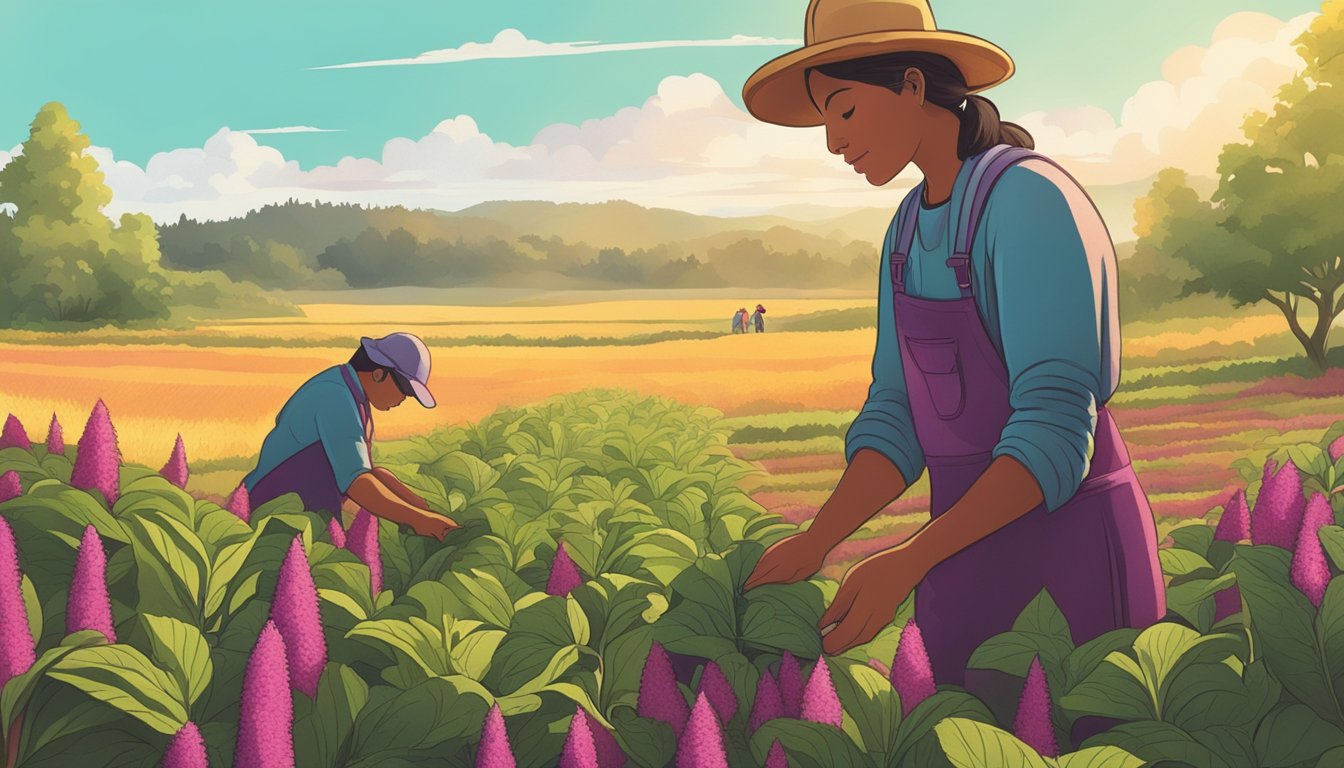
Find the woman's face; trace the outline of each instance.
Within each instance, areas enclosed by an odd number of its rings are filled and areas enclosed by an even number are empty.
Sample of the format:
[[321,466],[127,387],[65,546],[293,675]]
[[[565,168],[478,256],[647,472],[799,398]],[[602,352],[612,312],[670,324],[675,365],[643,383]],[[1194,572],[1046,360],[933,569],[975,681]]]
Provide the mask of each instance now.
[[815,70],[809,71],[808,84],[813,101],[823,116],[828,150],[839,155],[874,186],[884,186],[910,163],[919,144],[923,125],[923,110],[920,104],[924,81],[920,70],[912,68],[906,71],[907,80],[900,95],[885,87],[833,78]]

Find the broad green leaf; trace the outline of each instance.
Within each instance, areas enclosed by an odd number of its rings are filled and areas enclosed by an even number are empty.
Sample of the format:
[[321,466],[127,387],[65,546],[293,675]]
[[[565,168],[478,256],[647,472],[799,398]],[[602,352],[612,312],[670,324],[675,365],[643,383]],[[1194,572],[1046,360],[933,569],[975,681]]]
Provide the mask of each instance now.
[[1183,730],[1170,724],[1154,721],[1140,721],[1118,725],[1089,739],[1084,746],[1091,747],[1108,745],[1117,747],[1147,762],[1161,764],[1165,761],[1201,768],[1233,768],[1225,760]]
[[943,720],[935,726],[935,732],[949,761],[957,768],[1050,768],[1049,764],[1031,748],[1011,734],[987,724],[968,719],[952,717]]
[[1213,527],[1203,523],[1195,523],[1176,528],[1169,533],[1175,547],[1181,550],[1193,553],[1201,557],[1206,557],[1213,540],[1215,531]]
[[1059,768],[1144,768],[1148,763],[1144,760],[1137,757],[1117,747],[1111,746],[1103,746],[1084,749],[1070,754],[1060,756],[1056,761]]
[[315,768],[337,768],[343,764],[342,756],[349,743],[355,722],[369,699],[369,688],[356,672],[347,666],[333,662],[325,667],[319,682],[317,696],[308,716],[296,722],[294,729],[296,754],[300,759],[299,766],[311,765]]
[[1336,525],[1323,526],[1319,531],[1319,537],[1325,551],[1336,569],[1344,570],[1344,528]]
[[568,595],[565,599],[569,626],[575,645],[587,646],[591,639],[591,629],[588,619],[581,606],[574,597]]
[[745,603],[745,613],[742,619],[740,640],[746,648],[770,651],[790,651],[801,658],[814,659],[822,654],[821,638],[817,624],[827,605],[827,595],[818,583],[809,580],[789,585],[764,585],[736,599]]
[[347,633],[346,637],[362,639],[373,642],[377,646],[385,646],[404,655],[422,669],[429,676],[447,675],[452,673],[443,637],[440,631],[422,621],[417,624],[412,622],[392,619],[362,621]]
[[751,741],[752,751],[762,763],[774,741],[778,740],[786,751],[791,768],[875,768],[875,762],[840,730],[832,726],[797,720],[778,719],[764,723],[753,735]]
[[1166,575],[1178,577],[1204,572],[1213,573],[1217,570],[1201,555],[1185,549],[1172,548],[1159,550],[1159,557],[1162,569]]
[[145,625],[151,644],[153,656],[160,666],[170,672],[176,680],[188,710],[209,686],[213,671],[209,648],[199,629],[174,618],[142,614],[141,618]]
[[442,762],[444,757],[477,739],[488,708],[484,700],[472,695],[462,695],[446,680],[433,678],[376,703],[370,701],[356,717],[347,768],[381,768],[395,759]]
[[[264,522],[255,529],[242,541],[222,547],[214,557],[207,580],[205,611],[206,617],[214,617],[223,605],[228,590],[245,563],[270,520]],[[224,512],[222,514],[241,524],[239,520],[230,513]]]
[[1060,706],[1073,716],[1092,715],[1123,720],[1144,720],[1154,718],[1156,705],[1143,682],[1143,673],[1139,665],[1121,651],[1113,651],[1089,674],[1058,699]]
[[43,630],[43,610],[34,585],[27,575],[21,575],[21,590],[25,612],[31,636],[36,643],[40,643]]
[[0,695],[0,726],[8,730],[16,715],[24,711],[38,683],[48,671],[70,653],[76,650],[106,644],[108,640],[97,630],[85,630],[65,636],[57,647],[50,649],[43,653],[27,671],[14,677],[3,686],[3,691]]
[[888,678],[865,664],[849,664],[840,669],[833,669],[832,678],[844,712],[854,721],[866,752],[878,766],[887,766],[889,754],[895,749],[898,730],[902,716],[900,699]]
[[508,634],[502,630],[479,630],[471,632],[453,645],[450,654],[453,666],[457,672],[476,680],[484,680],[489,670],[497,649]]
[[167,673],[159,669],[139,651],[127,645],[108,645],[76,649],[57,662],[48,673],[48,677],[65,682],[141,721],[158,732],[168,735],[175,734],[188,719],[187,706],[180,699],[180,690],[176,681]]
[[943,690],[937,692],[919,704],[900,723],[897,736],[896,748],[888,764],[903,765],[921,751],[922,745],[931,743],[936,748],[938,740],[934,730],[935,725],[946,718],[955,717],[970,719],[985,723],[994,723],[993,717],[983,703],[968,693],[958,690]]
[[[1344,577],[1336,576],[1327,587],[1316,624],[1317,643],[1323,660],[1323,667],[1330,673],[1328,682],[1337,700],[1344,701]],[[1344,710],[1339,718],[1331,721],[1344,725]]]
[[1270,713],[1255,732],[1255,750],[1265,768],[1289,768],[1310,761],[1315,761],[1327,751],[1344,746],[1344,732],[1337,726],[1321,719],[1309,708],[1300,704],[1289,704]]
[[125,518],[139,571],[138,583],[141,595],[141,609],[191,622],[199,621],[203,580],[208,568],[206,555],[203,546],[193,531],[174,518],[157,514],[152,518],[135,515]]

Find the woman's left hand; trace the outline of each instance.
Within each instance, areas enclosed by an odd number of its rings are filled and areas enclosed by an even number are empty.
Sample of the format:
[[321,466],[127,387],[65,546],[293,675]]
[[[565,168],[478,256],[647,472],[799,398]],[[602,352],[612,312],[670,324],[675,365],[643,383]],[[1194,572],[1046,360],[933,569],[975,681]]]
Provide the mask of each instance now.
[[853,567],[845,577],[834,600],[818,622],[823,634],[823,646],[826,654],[835,655],[872,640],[882,629],[893,621],[901,604],[927,573],[927,568],[921,565],[908,547],[898,547],[870,556]]

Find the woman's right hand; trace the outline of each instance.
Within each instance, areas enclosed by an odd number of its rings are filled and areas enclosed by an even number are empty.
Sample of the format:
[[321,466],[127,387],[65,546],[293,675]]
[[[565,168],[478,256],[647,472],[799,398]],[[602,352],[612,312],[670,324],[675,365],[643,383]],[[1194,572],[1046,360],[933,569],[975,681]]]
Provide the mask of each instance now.
[[831,547],[819,534],[805,531],[776,542],[767,549],[744,584],[744,591],[767,584],[791,584],[811,577],[820,570]]
[[413,530],[419,535],[434,538],[441,542],[448,533],[459,528],[459,524],[451,518],[431,512],[427,512],[416,519],[412,524]]

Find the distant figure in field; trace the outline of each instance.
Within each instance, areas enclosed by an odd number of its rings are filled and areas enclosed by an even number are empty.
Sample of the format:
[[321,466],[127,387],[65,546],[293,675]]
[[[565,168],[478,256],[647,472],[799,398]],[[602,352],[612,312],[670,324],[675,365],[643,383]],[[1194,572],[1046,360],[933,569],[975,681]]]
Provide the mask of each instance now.
[[751,319],[753,325],[756,333],[762,333],[765,331],[764,322],[764,315],[766,310],[761,304],[757,304],[755,310],[756,311],[752,314]]
[[732,322],[732,332],[736,334],[748,333],[748,315],[744,306],[734,314]]

